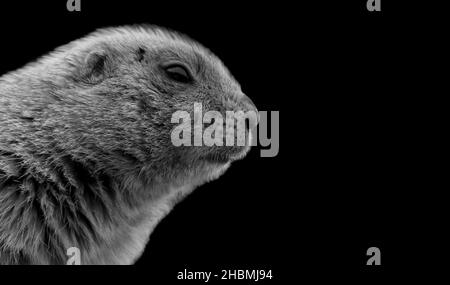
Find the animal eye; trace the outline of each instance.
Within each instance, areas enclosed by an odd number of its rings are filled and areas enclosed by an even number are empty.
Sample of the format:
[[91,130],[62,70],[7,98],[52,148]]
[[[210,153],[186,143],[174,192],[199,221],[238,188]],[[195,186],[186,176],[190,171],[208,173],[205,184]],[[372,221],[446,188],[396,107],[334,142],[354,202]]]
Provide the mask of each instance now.
[[192,81],[192,78],[188,70],[183,66],[178,64],[176,65],[172,65],[165,68],[165,71],[168,77],[175,81],[183,83],[188,83]]

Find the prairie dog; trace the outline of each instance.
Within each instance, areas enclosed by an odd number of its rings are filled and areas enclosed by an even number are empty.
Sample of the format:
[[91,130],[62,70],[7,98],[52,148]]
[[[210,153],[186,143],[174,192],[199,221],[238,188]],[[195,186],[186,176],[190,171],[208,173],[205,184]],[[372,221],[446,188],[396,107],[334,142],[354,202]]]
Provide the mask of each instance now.
[[34,62],[0,77],[0,264],[65,264],[68,258],[65,251],[72,246],[81,249],[81,264],[131,264],[141,255],[152,231],[156,225],[182,197],[198,186],[221,175],[234,160],[244,157],[250,146],[218,147],[175,147],[171,142],[170,133],[174,126],[170,119],[175,110],[185,110],[192,113],[193,102],[201,102],[205,110],[257,110],[221,61],[207,49],[188,37],[162,28],[146,26],[134,26],[102,29],[59,48]]

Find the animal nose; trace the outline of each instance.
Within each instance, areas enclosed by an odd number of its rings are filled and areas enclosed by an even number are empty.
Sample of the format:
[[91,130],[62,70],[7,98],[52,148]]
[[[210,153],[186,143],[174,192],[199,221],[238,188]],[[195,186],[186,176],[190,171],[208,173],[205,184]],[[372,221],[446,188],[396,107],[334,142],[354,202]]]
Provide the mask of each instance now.
[[247,96],[244,93],[240,100],[244,112],[251,113],[249,117],[247,118],[246,119],[246,130],[250,130],[258,124],[260,120],[257,108],[253,101]]
[[258,113],[257,107],[256,106],[250,98],[244,94],[242,98],[241,99],[242,104],[245,111],[255,111],[253,112]]

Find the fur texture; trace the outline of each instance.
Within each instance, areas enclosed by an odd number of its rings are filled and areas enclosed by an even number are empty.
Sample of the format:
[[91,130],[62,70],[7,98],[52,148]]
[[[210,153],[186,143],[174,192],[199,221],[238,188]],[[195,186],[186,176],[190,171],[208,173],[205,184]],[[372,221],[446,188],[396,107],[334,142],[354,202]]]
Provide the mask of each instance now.
[[[131,264],[140,256],[154,227],[182,197],[199,185],[217,177],[229,167],[231,161],[243,157],[250,147],[174,147],[169,136],[174,126],[171,122],[171,115],[177,110],[185,110],[193,114],[193,102],[202,102],[204,110],[250,110],[254,106],[218,58],[201,45],[182,35],[156,27],[122,27],[101,30],[61,47],[33,63],[0,77],[0,264],[65,264],[68,258],[65,251],[72,246],[80,248],[82,264]],[[181,63],[192,72],[193,82],[183,83],[172,80],[164,71],[164,66],[172,62]]]

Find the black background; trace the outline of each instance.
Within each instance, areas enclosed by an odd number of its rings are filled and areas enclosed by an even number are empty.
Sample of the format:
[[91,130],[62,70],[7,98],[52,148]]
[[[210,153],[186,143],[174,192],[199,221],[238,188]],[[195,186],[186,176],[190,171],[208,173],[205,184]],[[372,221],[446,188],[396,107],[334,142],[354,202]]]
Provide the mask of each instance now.
[[[408,247],[402,235],[410,223],[411,216],[407,209],[415,173],[411,171],[413,160],[409,155],[411,148],[405,137],[414,120],[408,108],[409,96],[404,92],[401,74],[409,68],[404,41],[412,28],[399,16],[407,12],[383,0],[381,13],[366,11],[366,1],[337,1],[291,4],[281,1],[265,3],[221,2],[188,2],[120,1],[82,1],[82,12],[67,12],[65,1],[4,4],[0,7],[1,44],[0,73],[16,69],[59,46],[102,27],[146,23],[167,27],[184,33],[204,44],[221,58],[260,110],[280,112],[280,149],[277,157],[261,159],[259,147],[254,148],[244,160],[237,162],[219,179],[197,189],[173,210],[158,226],[151,236],[145,253],[126,277],[137,276],[150,280],[157,278],[169,281],[175,280],[178,270],[219,271],[223,269],[272,269],[275,284],[293,278],[301,280],[304,275],[317,271],[326,272],[368,273],[371,277],[395,269],[403,263]],[[382,267],[366,267],[366,249],[372,246],[380,247],[382,254]]]

